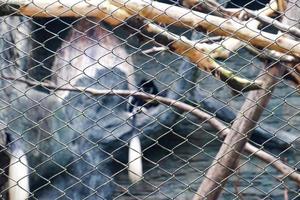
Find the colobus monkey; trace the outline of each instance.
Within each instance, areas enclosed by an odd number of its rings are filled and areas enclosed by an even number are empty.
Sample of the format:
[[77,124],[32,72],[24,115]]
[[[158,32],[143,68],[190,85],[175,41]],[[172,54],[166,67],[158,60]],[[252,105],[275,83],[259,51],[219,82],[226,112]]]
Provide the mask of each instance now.
[[10,159],[8,170],[8,190],[9,200],[24,200],[29,198],[30,189],[29,188],[29,169],[27,160],[26,156],[18,139],[13,138],[12,134],[3,131],[4,136],[2,137],[6,137],[6,150],[5,150],[7,154]]
[[[151,107],[156,105],[158,104],[151,104],[146,102],[142,99],[131,96],[129,99],[128,110],[130,114],[130,118],[132,129],[132,134],[134,137],[130,140],[129,144],[128,159],[128,172],[129,178],[133,183],[137,182],[142,179],[143,175],[142,156],[142,151],[140,139],[138,134],[136,134],[137,128],[137,123],[136,118],[140,111],[146,112]],[[140,85],[139,89],[141,92],[145,92],[150,94],[154,94],[154,95],[158,94],[158,90],[153,81],[142,80],[139,85]]]

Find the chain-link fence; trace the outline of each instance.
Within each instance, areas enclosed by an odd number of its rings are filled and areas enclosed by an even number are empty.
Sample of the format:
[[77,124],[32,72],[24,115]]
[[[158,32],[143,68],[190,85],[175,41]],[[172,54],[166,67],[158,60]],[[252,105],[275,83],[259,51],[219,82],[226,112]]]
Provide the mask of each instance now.
[[179,1],[123,0],[0,0],[0,7],[0,53],[0,118],[1,122],[0,145],[0,178],[1,198],[12,200],[37,199],[179,199],[299,199],[300,174],[298,170],[299,160],[300,68],[298,64],[300,59],[300,0],[252,0],[247,1],[183,0]]

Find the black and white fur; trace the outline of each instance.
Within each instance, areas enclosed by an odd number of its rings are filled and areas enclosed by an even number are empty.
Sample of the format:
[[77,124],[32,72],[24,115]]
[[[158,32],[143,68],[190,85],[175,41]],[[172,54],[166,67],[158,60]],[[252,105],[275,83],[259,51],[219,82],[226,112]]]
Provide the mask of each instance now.
[[[128,158],[128,172],[129,178],[133,183],[137,182],[141,180],[143,176],[142,153],[141,143],[139,138],[139,134],[135,132],[139,131],[138,130],[136,120],[139,114],[139,112],[142,112],[147,113],[147,109],[153,106],[154,105],[150,103],[150,104],[139,98],[138,98],[131,96],[129,99],[128,110],[131,116],[130,118],[132,129],[132,133],[133,137],[130,141],[129,143]],[[151,80],[147,81],[148,80],[142,80],[140,84],[139,91],[144,92],[155,95],[159,93],[157,88]]]

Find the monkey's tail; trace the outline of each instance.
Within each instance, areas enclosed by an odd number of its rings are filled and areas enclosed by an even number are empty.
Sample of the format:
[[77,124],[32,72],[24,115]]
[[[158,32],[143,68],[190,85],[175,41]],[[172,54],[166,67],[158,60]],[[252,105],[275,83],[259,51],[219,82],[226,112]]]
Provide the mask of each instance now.
[[137,182],[141,180],[143,176],[142,155],[141,144],[138,136],[136,136],[130,140],[128,156],[128,173],[130,181],[133,183]]
[[9,174],[9,178],[8,182],[9,190],[8,189],[9,196],[9,200],[24,200],[29,198],[29,176],[28,163],[23,151],[19,149],[11,152],[14,155],[10,155]]

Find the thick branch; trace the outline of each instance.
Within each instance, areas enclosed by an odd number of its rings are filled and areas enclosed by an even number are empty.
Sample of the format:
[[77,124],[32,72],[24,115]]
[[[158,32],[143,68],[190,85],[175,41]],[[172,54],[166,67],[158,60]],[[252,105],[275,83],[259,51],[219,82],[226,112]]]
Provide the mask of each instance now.
[[[149,0],[139,1],[141,0],[96,0],[85,1],[77,0],[34,0],[34,4],[29,0],[11,0],[5,1],[1,0],[1,4],[10,5],[14,6],[17,10],[19,14],[26,15],[32,17],[80,17],[84,16],[91,17],[97,17],[115,26],[122,23],[127,19],[137,14],[143,17],[160,23],[191,27],[202,30],[204,30],[217,35],[234,37],[247,43],[250,43],[254,46],[278,51],[293,55],[300,56],[300,45],[297,41],[283,37],[283,36],[264,32],[256,29],[248,28],[247,24],[233,19],[228,19],[210,15],[204,13],[193,11],[189,9],[183,8]],[[0,13],[7,14],[7,10],[0,10]],[[109,3],[114,3],[114,7]],[[124,11],[125,8],[127,12]]]
[[282,35],[277,35],[261,31],[254,28],[248,28],[247,23],[231,19],[227,19],[198,12],[187,9],[174,6],[154,1],[147,0],[143,1],[135,0],[110,0],[115,6],[126,8],[127,11],[133,15],[137,14],[144,18],[156,21],[156,22],[181,26],[193,27],[201,30],[205,30],[211,33],[218,35],[234,37],[247,43],[251,43],[253,46],[270,49],[298,56],[300,56],[300,45],[297,41],[283,37]]
[[281,77],[284,72],[283,66],[277,66],[270,69],[259,78],[263,79],[265,84],[262,90],[252,91],[248,94],[247,98],[238,115],[232,126],[232,129],[225,139],[214,161],[205,176],[203,181],[194,197],[194,200],[203,199],[217,199],[222,190],[223,187],[230,176],[235,170],[239,161],[240,152],[243,150],[248,139],[251,135],[251,130],[255,127],[258,120],[260,116],[267,104],[271,96],[272,89],[278,81],[278,77]]
[[116,26],[123,23],[125,19],[129,16],[127,12],[122,9],[116,7],[111,5],[108,1],[98,0],[91,0],[87,1],[77,0],[59,0],[61,1],[53,0],[0,0],[0,16],[7,15],[17,14],[18,15],[25,15],[31,17],[72,17],[76,18],[83,17],[94,17],[105,20],[108,23],[113,26]]

